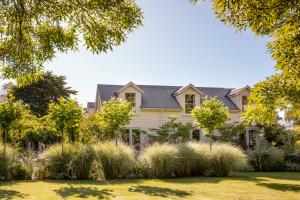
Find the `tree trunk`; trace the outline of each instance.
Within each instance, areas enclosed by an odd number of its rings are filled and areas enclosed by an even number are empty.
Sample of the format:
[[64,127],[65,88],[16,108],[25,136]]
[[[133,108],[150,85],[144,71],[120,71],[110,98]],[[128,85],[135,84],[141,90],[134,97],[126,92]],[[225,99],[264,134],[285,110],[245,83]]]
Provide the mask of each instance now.
[[62,129],[61,133],[62,139],[61,138],[62,151],[62,155],[64,151],[64,129]]
[[212,133],[210,133],[209,136],[209,141],[210,151],[212,151]]
[[118,145],[118,135],[116,130],[114,134],[115,136],[115,142],[117,148]]

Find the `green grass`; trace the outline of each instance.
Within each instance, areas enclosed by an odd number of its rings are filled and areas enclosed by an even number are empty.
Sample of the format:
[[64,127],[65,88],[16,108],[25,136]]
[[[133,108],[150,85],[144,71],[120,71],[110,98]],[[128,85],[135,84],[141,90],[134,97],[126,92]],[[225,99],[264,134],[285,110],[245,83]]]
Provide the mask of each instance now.
[[133,199],[141,200],[164,199],[187,199],[216,200],[218,199],[225,200],[295,200],[300,199],[300,173],[233,173],[230,177],[224,178],[197,177],[193,178],[168,179],[156,180],[124,180],[102,181],[28,181],[6,182],[0,182],[0,199],[31,199],[42,200],[47,199],[51,200],[60,199]]

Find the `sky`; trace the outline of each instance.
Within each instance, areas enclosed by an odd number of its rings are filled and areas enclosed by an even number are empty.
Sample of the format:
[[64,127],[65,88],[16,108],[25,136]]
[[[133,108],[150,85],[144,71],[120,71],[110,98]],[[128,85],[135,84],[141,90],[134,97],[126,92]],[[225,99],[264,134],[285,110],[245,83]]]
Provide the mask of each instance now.
[[144,15],[143,25],[129,34],[126,42],[115,48],[110,52],[96,55],[86,50],[81,43],[78,51],[65,54],[58,54],[52,62],[47,64],[47,70],[51,70],[56,74],[67,76],[68,85],[79,92],[75,98],[85,107],[88,101],[95,101],[97,84],[125,84],[131,81],[137,84],[166,85],[186,85],[190,83],[200,87],[226,87],[235,88],[247,85],[251,86],[258,82],[263,80],[274,72],[274,62],[266,48],[266,44],[271,39],[255,36],[250,30],[239,33],[232,27],[225,25],[216,18],[209,2],[192,5],[186,0],[137,0],[138,5],[142,8]]

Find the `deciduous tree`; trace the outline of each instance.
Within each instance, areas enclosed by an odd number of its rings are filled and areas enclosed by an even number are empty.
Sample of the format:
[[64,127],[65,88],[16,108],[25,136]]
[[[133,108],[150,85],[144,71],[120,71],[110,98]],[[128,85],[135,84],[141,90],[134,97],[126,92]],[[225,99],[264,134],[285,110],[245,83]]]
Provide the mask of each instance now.
[[1,0],[0,5],[0,63],[2,71],[2,75],[6,78],[17,78],[21,82],[27,81],[32,79],[33,75],[37,75],[43,68],[44,63],[52,60],[57,52],[66,52],[70,50],[76,50],[80,39],[84,42],[85,47],[95,53],[105,52],[120,44],[125,41],[127,34],[137,27],[141,25],[142,17],[141,9],[137,5],[134,0],[67,0],[63,1],[59,0],[40,0],[36,1],[28,0]]
[[219,128],[225,124],[225,123],[228,119],[229,113],[228,108],[224,107],[223,103],[218,100],[215,98],[210,98],[212,99],[208,99],[204,100],[201,106],[197,106],[192,112],[192,115],[195,120],[196,125],[200,128],[203,128],[205,133],[209,138],[210,148],[211,150],[211,140],[213,132],[218,128]]
[[54,103],[50,104],[49,109],[49,118],[53,123],[55,127],[61,134],[62,141],[61,142],[62,148],[62,152],[63,154],[64,146],[64,133],[67,133],[68,139],[73,142],[75,137],[73,134],[75,129],[79,128],[81,121],[83,117],[83,110],[78,104],[75,100],[70,99],[60,98],[56,104]]
[[118,130],[125,125],[131,120],[133,114],[133,110],[131,104],[125,100],[123,100],[119,98],[113,98],[108,101],[104,102],[103,101],[103,106],[102,106],[97,114],[97,116],[102,127],[106,130],[112,133],[112,134],[115,138],[116,144],[117,145]]

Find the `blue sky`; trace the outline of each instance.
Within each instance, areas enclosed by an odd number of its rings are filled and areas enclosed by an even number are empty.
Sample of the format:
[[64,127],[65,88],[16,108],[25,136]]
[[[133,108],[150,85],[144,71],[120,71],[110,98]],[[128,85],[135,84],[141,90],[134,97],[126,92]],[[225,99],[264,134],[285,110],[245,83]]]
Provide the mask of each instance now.
[[47,69],[54,71],[54,73],[67,76],[68,84],[79,92],[76,98],[82,105],[86,106],[86,101],[95,101],[96,87],[97,83],[118,84],[125,84],[130,81],[139,84],[185,85],[192,82],[195,86],[237,87],[254,84],[275,72],[273,68],[274,63],[267,51],[266,46],[268,38],[257,37],[249,31],[239,33],[232,27],[226,26],[215,18],[210,3],[202,3],[195,6],[188,3],[188,0],[137,0],[144,13],[144,25],[128,35],[128,40],[119,47],[114,48],[113,52],[98,55],[94,55],[81,46],[77,52],[70,52],[66,54],[58,54],[54,61],[47,64]]

